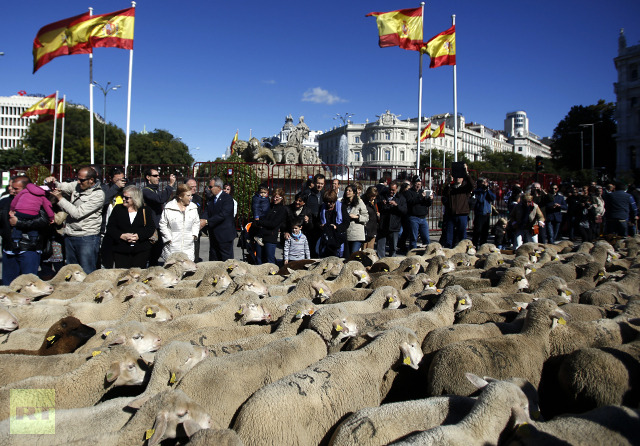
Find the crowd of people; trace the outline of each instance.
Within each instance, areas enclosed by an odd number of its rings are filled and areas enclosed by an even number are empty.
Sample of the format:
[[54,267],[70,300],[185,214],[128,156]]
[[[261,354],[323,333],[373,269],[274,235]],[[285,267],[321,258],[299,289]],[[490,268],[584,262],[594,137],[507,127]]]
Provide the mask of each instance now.
[[[2,238],[2,283],[7,285],[20,274],[33,273],[49,279],[66,263],[78,263],[87,274],[98,268],[121,268],[154,266],[173,253],[183,252],[192,260],[201,262],[200,241],[203,233],[209,236],[209,261],[233,259],[238,204],[233,197],[233,186],[216,177],[211,179],[203,196],[199,195],[195,178],[176,186],[176,177],[171,174],[167,185],[160,189],[160,173],[154,169],[146,170],[142,186],[129,184],[123,171],[115,169],[108,184],[101,184],[96,170],[90,166],[79,169],[75,181],[61,183],[52,176],[45,179],[45,186],[35,186],[25,174],[12,177],[5,197],[0,200],[0,234]],[[334,256],[346,258],[364,248],[374,249],[379,257],[393,256],[430,243],[429,212],[434,203],[434,192],[424,188],[420,176],[380,183],[365,189],[358,181],[341,187],[340,180],[334,179],[329,183],[323,174],[317,174],[304,185],[291,203],[285,203],[286,195],[284,189],[260,186],[251,201],[251,222],[246,233],[251,260],[256,263],[287,263],[297,260]],[[591,241],[604,234],[633,235],[637,232],[639,189],[619,182],[602,187],[594,183],[583,187],[553,184],[545,191],[537,181],[524,189],[516,183],[505,192],[487,178],[479,178],[474,182],[465,166],[464,173],[447,179],[440,194],[443,211],[441,245],[448,249],[467,237],[468,218],[473,215],[472,243],[477,247],[491,239],[499,249],[516,248],[527,241],[554,243],[564,235],[573,240]],[[491,226],[491,215],[504,214]],[[283,259],[275,258],[278,246],[282,248]]]

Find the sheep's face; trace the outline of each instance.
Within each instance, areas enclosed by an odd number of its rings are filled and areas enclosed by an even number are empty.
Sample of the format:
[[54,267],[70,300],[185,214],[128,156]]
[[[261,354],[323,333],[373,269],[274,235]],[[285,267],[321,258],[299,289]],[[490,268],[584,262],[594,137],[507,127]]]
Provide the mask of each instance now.
[[472,307],[472,299],[468,293],[465,293],[464,295],[458,298],[455,308],[455,313],[458,313],[468,309]]
[[165,306],[155,299],[151,299],[148,304],[143,306],[144,317],[158,322],[162,322],[169,321],[173,320],[173,316],[170,310]]
[[423,353],[420,345],[415,338],[409,341],[405,341],[401,342],[400,347],[400,352],[401,350],[403,364],[407,365],[413,369],[418,370],[419,364],[423,357]]
[[19,292],[24,295],[31,298],[35,298],[45,296],[50,294],[54,291],[54,287],[41,280],[36,278],[36,279],[29,281],[20,288]]
[[401,306],[401,301],[397,292],[393,291],[388,291],[390,292],[385,293],[385,296],[388,310],[389,309],[397,309]]
[[114,286],[110,286],[112,287],[101,289],[99,289],[94,297],[94,300],[99,303],[105,303],[115,298],[114,294],[117,293],[117,288]]
[[240,308],[237,312],[238,315],[241,315],[241,321],[242,325],[253,322],[271,321],[271,315],[264,309],[263,305],[258,305],[254,303],[247,304],[241,304]]
[[160,346],[162,342],[160,337],[150,331],[145,329],[141,329],[136,331],[130,335],[127,344],[134,348],[137,352],[141,354],[149,352],[157,351]]
[[118,284],[127,284],[136,283],[140,281],[141,277],[141,271],[138,269],[130,269],[130,270],[120,277],[117,279]]
[[145,377],[145,373],[140,366],[139,362],[139,358],[132,355],[126,355],[123,359],[112,363],[106,375],[106,380],[114,386],[130,386],[142,384]]
[[341,318],[334,320],[332,324],[332,330],[336,340],[340,340],[344,339],[348,337],[355,337],[358,333],[358,329],[356,323],[350,316],[346,316]]
[[[161,364],[164,358],[169,362],[168,367],[170,373],[169,380],[169,384],[176,384],[188,372],[196,365],[206,358],[210,352],[204,347],[193,345],[188,342],[174,342],[166,347],[166,351],[162,351],[157,355],[157,359],[154,368],[164,367]],[[160,353],[166,353],[161,356]]]
[[8,332],[16,330],[19,326],[18,320],[16,319],[14,315],[7,310],[0,307],[0,330],[3,331]]
[[451,261],[447,261],[443,263],[440,273],[443,274],[450,273],[448,272],[453,272],[455,269],[455,264]]
[[268,296],[268,287],[264,284],[257,281],[250,280],[250,281],[245,282],[242,286],[243,289],[249,291],[256,293],[259,296],[264,297]]
[[312,316],[317,310],[317,306],[307,299],[305,299],[301,302],[297,302],[293,305],[299,304],[299,308],[295,312],[294,318],[300,319],[306,316]]
[[356,286],[357,285],[361,284],[364,286],[368,285],[371,281],[371,278],[367,272],[362,270],[354,270],[353,273],[357,280]]
[[182,271],[183,275],[196,272],[197,266],[195,262],[190,260],[185,254],[181,253],[177,253],[173,255],[165,262],[164,267],[168,268],[174,265],[178,265]]
[[331,298],[332,294],[330,289],[326,283],[322,282],[314,282],[311,286],[314,291],[315,289],[315,294],[314,298],[317,298],[324,302],[325,301]]
[[21,295],[20,293],[10,291],[8,292],[4,292],[0,293],[0,305],[10,306],[23,305],[30,305],[33,299],[30,297]]
[[178,425],[182,425],[186,434],[190,437],[198,431],[202,429],[207,429],[211,427],[211,418],[206,412],[203,407],[187,397],[183,392],[179,392],[178,397],[169,404],[163,404],[159,406],[160,410],[157,415],[149,442],[150,446],[156,445],[165,439],[172,439],[176,438]]
[[225,274],[216,274],[212,275],[211,279],[211,283],[216,291],[221,292],[227,289],[231,285],[232,281],[228,274],[224,273]]
[[68,272],[63,279],[67,282],[83,282],[87,275],[78,265],[78,268]]
[[529,283],[527,279],[524,275],[518,275],[514,277],[514,282],[516,285],[518,291],[521,291],[528,288],[529,287]]
[[176,274],[171,271],[167,270],[162,270],[160,271],[155,271],[148,275],[142,282],[154,287],[163,288],[168,288],[177,285],[180,279]]
[[467,249],[466,253],[471,256],[475,255],[477,251],[476,250],[474,246],[470,244]]

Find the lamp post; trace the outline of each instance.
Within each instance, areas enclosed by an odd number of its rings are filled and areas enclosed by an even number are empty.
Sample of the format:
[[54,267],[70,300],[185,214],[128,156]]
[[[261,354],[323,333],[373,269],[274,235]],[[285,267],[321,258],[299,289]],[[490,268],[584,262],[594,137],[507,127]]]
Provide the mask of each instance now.
[[106,136],[107,114],[107,95],[110,91],[114,91],[121,87],[121,85],[117,85],[112,87],[110,87],[111,82],[107,82],[106,86],[104,88],[99,84],[95,81],[92,81],[94,85],[100,88],[104,95],[104,110],[103,141],[103,165],[102,163],[103,176],[104,178],[104,166],[106,163]]
[[343,134],[345,135],[346,145],[345,149],[342,154],[343,176],[343,178],[346,170],[348,157],[349,146],[348,142],[348,138],[346,135],[347,126],[349,123],[349,119],[355,115],[350,113],[345,113],[343,116],[336,112],[336,117],[332,118],[335,120],[341,120],[343,124],[344,130]]

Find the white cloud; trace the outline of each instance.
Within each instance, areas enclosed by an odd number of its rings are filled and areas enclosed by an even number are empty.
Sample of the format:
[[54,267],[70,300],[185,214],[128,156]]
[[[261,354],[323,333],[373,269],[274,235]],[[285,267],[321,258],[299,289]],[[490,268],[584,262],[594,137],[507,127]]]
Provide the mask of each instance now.
[[320,87],[315,87],[308,90],[303,93],[302,102],[309,102],[322,103],[330,105],[336,103],[343,102],[347,102],[347,101],[339,97],[329,93],[328,91],[323,89]]

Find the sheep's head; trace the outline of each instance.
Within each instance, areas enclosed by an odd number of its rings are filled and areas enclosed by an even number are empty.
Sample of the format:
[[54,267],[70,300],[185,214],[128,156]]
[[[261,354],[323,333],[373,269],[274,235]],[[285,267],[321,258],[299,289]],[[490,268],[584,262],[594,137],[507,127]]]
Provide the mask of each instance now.
[[120,290],[118,294],[118,299],[124,302],[131,299],[146,298],[152,296],[152,294],[155,294],[149,286],[144,284],[145,283],[133,283],[126,285]]
[[0,307],[0,331],[10,332],[16,330],[19,326],[18,321],[14,315],[6,309]]
[[477,388],[483,391],[477,400],[482,401],[487,400],[500,401],[503,407],[510,407],[511,411],[511,416],[516,426],[527,424],[532,422],[529,413],[529,400],[526,395],[518,385],[508,381],[499,381],[493,378],[487,377],[481,378],[471,373],[464,373],[468,380]]
[[355,270],[354,269],[353,274],[357,279],[357,281],[356,285],[360,285],[361,284],[366,287],[371,281],[371,277],[370,276],[366,271],[362,270]]
[[248,323],[255,322],[264,322],[262,321],[271,322],[271,314],[265,310],[264,306],[253,303],[242,303],[240,307],[236,313],[236,315],[240,317],[240,322],[244,325]]
[[163,268],[169,268],[177,264],[182,272],[182,277],[195,273],[197,266],[195,262],[189,259],[185,253],[180,252],[176,252],[171,254],[166,261]]
[[96,334],[95,329],[83,324],[76,318],[72,316],[68,316],[58,321],[51,326],[45,335],[45,339],[41,348],[44,355],[51,355],[63,353],[69,353],[74,351],[79,347],[83,345],[92,337]]
[[398,290],[392,290],[385,293],[385,297],[388,310],[389,309],[398,309],[401,305],[401,300],[397,291]]
[[202,406],[192,400],[180,390],[174,390],[160,393],[154,396],[147,395],[136,400],[129,404],[129,407],[137,409],[148,403],[157,409],[154,425],[145,432],[145,438],[148,442],[148,446],[155,446],[165,439],[172,439],[176,438],[178,430],[178,426],[182,425],[185,434],[190,437],[200,430],[212,427],[211,418],[206,412]]
[[316,312],[318,308],[311,300],[305,298],[301,298],[294,302],[287,310],[294,314],[294,319],[300,319],[306,316],[312,316]]
[[108,347],[124,344],[133,348],[140,354],[156,351],[161,346],[162,342],[160,337],[148,329],[142,324],[136,321],[129,321],[120,327],[107,329],[103,331],[102,336]]
[[0,293],[0,305],[10,306],[23,305],[28,305],[34,300],[30,297],[21,295],[20,293],[13,291],[4,291]]
[[344,316],[333,321],[332,326],[332,334],[337,341],[350,337],[354,337],[358,335],[358,330],[356,322],[349,316]]
[[142,384],[145,377],[145,371],[142,369],[140,364],[142,361],[134,350],[130,349],[129,351],[123,354],[121,358],[112,362],[106,374],[105,378],[106,382],[114,387],[119,386],[130,386]]
[[152,298],[147,300],[147,303],[142,307],[142,311],[145,318],[153,320],[157,322],[162,322],[169,321],[173,320],[173,316],[170,310],[166,306],[161,303],[159,299]]
[[254,293],[261,297],[265,297],[268,296],[268,288],[265,284],[260,282],[254,278],[247,278],[245,275],[240,282],[238,289],[240,289],[253,292]]
[[142,282],[152,287],[163,288],[168,288],[177,285],[180,279],[176,274],[169,270],[166,270],[160,267],[152,269],[151,267]]
[[459,297],[456,303],[455,308],[455,313],[458,313],[468,309],[472,307],[472,299],[468,293],[465,293],[465,294]]
[[138,282],[141,280],[142,272],[141,268],[131,268],[117,279],[118,285],[126,284],[130,284]]
[[319,281],[314,281],[310,283],[310,288],[316,293],[313,297],[318,299],[323,302],[331,298],[332,293],[329,287],[326,282],[317,280]]
[[114,299],[115,295],[113,295],[117,293],[117,287],[114,285],[110,285],[106,286],[99,286],[94,297],[94,301],[98,303],[102,303],[107,302]]
[[166,379],[169,385],[173,386],[179,382],[185,374],[208,356],[209,352],[205,347],[194,345],[188,342],[179,341],[175,341],[163,347],[155,356],[154,371],[158,369],[162,373],[166,373]]
[[423,354],[420,343],[419,344],[414,334],[412,339],[401,342],[399,347],[402,355],[402,362],[416,371],[419,367],[419,364],[423,358]]
[[76,282],[83,282],[87,276],[87,275],[83,270],[81,266],[76,264],[65,265],[66,270],[58,272],[60,274],[64,274],[63,281],[71,283]]
[[24,295],[31,298],[37,298],[51,294],[54,290],[53,286],[43,281],[33,274],[26,274],[20,276],[13,281],[10,286],[11,289]]

